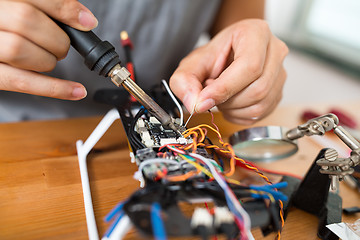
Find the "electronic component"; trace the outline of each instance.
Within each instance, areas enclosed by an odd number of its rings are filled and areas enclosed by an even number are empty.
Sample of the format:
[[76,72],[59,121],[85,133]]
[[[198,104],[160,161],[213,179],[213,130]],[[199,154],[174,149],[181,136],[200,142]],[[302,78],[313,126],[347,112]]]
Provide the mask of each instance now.
[[[231,182],[229,177],[234,173],[235,163],[236,156],[229,155],[229,145],[223,142],[219,133],[213,127],[202,125],[189,129],[181,128],[181,135],[171,129],[167,129],[149,112],[144,109],[139,109],[137,113],[129,110],[120,113],[131,146],[138,166],[138,171],[134,174],[134,178],[139,180],[142,188],[138,190],[124,202],[123,212],[128,217],[135,228],[143,234],[156,236],[155,229],[159,229],[153,225],[160,224],[159,220],[153,220],[154,214],[151,209],[157,204],[159,213],[165,219],[162,223],[167,236],[192,236],[196,235],[206,239],[214,235],[224,234],[229,240],[240,236],[250,236],[250,226],[258,226],[277,231],[281,228],[279,215],[281,211],[277,201],[287,199],[279,192],[275,192],[271,187],[258,190],[250,186],[244,186],[235,180]],[[178,205],[182,202],[186,202],[191,205],[211,202],[215,206],[211,209],[199,208],[193,212],[190,217],[186,216]],[[206,137],[207,131],[214,131],[218,134],[221,147],[214,145]],[[230,169],[225,169],[214,159],[220,159],[220,151],[222,159],[230,158]],[[272,204],[267,203],[267,195],[272,195]],[[238,199],[247,199],[241,206]],[[248,165],[244,167],[255,168]],[[256,199],[251,197],[256,195]]]
[[150,116],[149,119],[145,119],[139,118],[135,126],[135,130],[140,136],[142,142],[145,146],[149,148],[156,147],[160,147],[167,144],[187,144],[190,140],[183,137],[179,137],[177,132],[171,129],[165,129],[159,121],[155,118]]
[[143,161],[147,159],[152,159],[156,157],[156,152],[151,148],[142,148],[144,149],[140,149],[136,151],[136,157],[139,162],[138,163],[138,164]]
[[[331,148],[327,154],[326,149],[322,150],[313,164],[314,168],[307,175],[298,188],[298,182],[288,188],[287,184],[292,178],[285,176],[283,182],[274,184],[254,165],[234,155],[231,146],[223,140],[219,131],[208,125],[202,124],[192,128],[183,130],[181,135],[174,138],[185,138],[185,143],[171,143],[160,146],[146,147],[142,142],[142,138],[137,131],[142,128],[150,134],[160,135],[160,139],[165,136],[158,128],[159,123],[151,118],[151,114],[144,109],[137,107],[137,113],[131,109],[119,108],[119,113],[114,109],[107,114],[93,133],[85,143],[77,142],[78,152],[84,195],[87,222],[90,236],[97,236],[96,224],[92,209],[91,198],[86,170],[86,157],[90,150],[89,145],[94,145],[98,139],[108,127],[108,122],[112,122],[120,116],[128,137],[129,142],[138,166],[138,171],[134,174],[135,178],[140,180],[142,188],[136,191],[115,208],[106,218],[107,222],[114,220],[104,238],[115,239],[121,239],[132,226],[144,235],[157,237],[166,235],[178,237],[199,235],[203,236],[224,235],[229,239],[240,238],[251,238],[250,227],[260,227],[264,235],[278,231],[278,239],[284,222],[284,211],[290,205],[286,197],[291,195],[302,196],[305,191],[309,195],[309,186],[316,184],[323,192],[319,194],[318,189],[314,195],[310,190],[310,195],[318,198],[297,199],[297,207],[307,201],[312,209],[325,213],[324,219],[328,222],[330,215],[320,207],[325,206],[322,200],[327,198],[330,182],[329,178],[319,172],[319,160],[324,159],[331,162],[336,158]],[[180,204],[185,202],[190,204],[213,203],[208,210],[214,220],[212,228],[205,227],[206,231],[196,231],[191,225],[191,219],[194,213],[185,214]],[[237,165],[253,171],[267,183],[263,186],[245,185],[231,178]],[[310,132],[321,133],[322,128],[311,123],[288,131],[289,136],[297,137]],[[331,116],[325,116],[320,119],[314,119],[315,123],[323,124],[326,130],[333,127],[330,123],[335,119]],[[355,148],[357,144],[348,135],[336,126],[338,132],[348,145]],[[214,144],[206,136],[209,131],[214,131],[218,137],[219,146]],[[227,213],[222,214],[216,213],[218,208],[223,208],[224,212],[229,211],[231,216]],[[319,183],[319,174],[326,183]],[[292,196],[291,202],[293,206],[296,198]],[[332,216],[334,211],[326,206]],[[333,204],[335,200],[329,199],[328,203]],[[352,166],[357,163],[354,157]],[[228,161],[228,164],[221,164],[222,161]],[[337,208],[342,204],[335,204]],[[324,230],[321,224],[319,229]]]
[[196,208],[194,212],[193,213],[191,220],[191,227],[196,233],[202,237],[202,239],[207,239],[212,232],[213,226],[213,216],[204,208]]
[[225,233],[228,239],[233,239],[236,234],[236,227],[234,224],[234,217],[232,213],[230,212],[228,208],[224,207],[216,207],[214,211],[214,226],[218,229],[217,231]]

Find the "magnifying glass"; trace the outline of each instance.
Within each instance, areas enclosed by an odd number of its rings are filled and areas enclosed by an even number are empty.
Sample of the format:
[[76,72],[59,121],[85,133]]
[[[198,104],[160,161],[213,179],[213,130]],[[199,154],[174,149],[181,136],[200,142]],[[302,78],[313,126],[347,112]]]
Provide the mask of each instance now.
[[278,126],[265,126],[263,127],[256,127],[243,130],[237,132],[230,136],[229,142],[232,146],[237,156],[246,160],[255,161],[259,162],[262,161],[272,161],[288,157],[296,153],[298,149],[297,142],[289,140],[285,137],[288,129]]

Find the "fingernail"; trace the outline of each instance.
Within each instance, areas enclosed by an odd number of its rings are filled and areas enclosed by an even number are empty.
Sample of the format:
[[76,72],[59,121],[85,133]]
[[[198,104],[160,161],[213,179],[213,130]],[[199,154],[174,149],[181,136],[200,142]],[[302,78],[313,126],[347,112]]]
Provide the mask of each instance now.
[[80,10],[79,15],[79,22],[83,27],[87,28],[92,29],[98,26],[98,21],[92,13],[88,11],[84,10]]
[[82,99],[86,97],[87,96],[87,92],[85,88],[83,87],[75,87],[72,92],[72,94],[73,98],[78,99]]
[[196,102],[196,98],[193,93],[187,92],[189,93],[186,93],[183,99],[183,103],[190,113],[194,110],[195,100]]
[[204,112],[210,109],[215,106],[215,101],[212,99],[207,99],[201,102],[196,105],[196,112]]

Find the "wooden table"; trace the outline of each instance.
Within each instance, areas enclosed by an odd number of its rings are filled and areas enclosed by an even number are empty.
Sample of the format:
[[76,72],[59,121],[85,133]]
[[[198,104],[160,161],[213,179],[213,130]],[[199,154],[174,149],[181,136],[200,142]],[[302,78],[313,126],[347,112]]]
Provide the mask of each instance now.
[[[75,143],[79,138],[85,141],[102,117],[91,117],[65,120],[12,123],[0,124],[0,239],[87,239],[87,234],[80,177]],[[130,163],[128,148],[120,121],[117,121],[105,135],[90,154],[88,162],[94,208],[98,226],[101,236],[106,230],[107,226],[103,221],[103,217],[118,203],[138,188],[139,184],[132,176],[136,169],[136,165]],[[309,138],[299,140],[299,153],[287,159],[261,165],[270,169],[285,171],[300,175],[305,174],[321,147]],[[317,221],[316,217],[296,209],[292,209],[288,215],[282,235],[282,239],[317,239],[316,235]],[[255,125],[279,125],[291,128],[301,123],[299,117],[305,106],[282,107]],[[360,202],[360,194],[349,188],[345,184],[341,184],[341,193],[344,207],[359,206]],[[244,127],[226,122],[219,114],[215,114],[215,121],[220,128],[222,135],[226,139],[234,132]],[[210,115],[206,114],[195,116],[189,124],[194,126],[200,123],[211,123]],[[340,107],[352,113],[360,123],[360,114],[353,109],[359,109],[360,104],[351,103]],[[256,228],[253,232],[255,239],[274,239],[274,233],[264,238]],[[360,214],[349,217],[344,215],[343,221],[351,223],[360,218]],[[324,114],[329,106],[324,105],[312,108]],[[129,233],[128,238],[139,238],[135,233]]]

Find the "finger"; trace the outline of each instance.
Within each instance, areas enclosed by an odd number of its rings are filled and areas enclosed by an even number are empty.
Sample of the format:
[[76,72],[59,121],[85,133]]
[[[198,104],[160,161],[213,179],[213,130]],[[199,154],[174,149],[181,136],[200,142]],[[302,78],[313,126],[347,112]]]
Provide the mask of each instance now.
[[285,72],[283,66],[283,62],[285,57],[288,53],[288,49],[286,45],[280,40],[273,36],[270,41],[265,62],[262,76],[248,86],[243,90],[236,94],[221,106],[222,109],[235,108],[243,108],[251,106],[258,103],[270,95],[270,98],[275,98],[274,94],[275,95],[281,93],[284,84],[286,79]]
[[[267,96],[264,99],[257,103],[243,108],[238,108],[233,106],[233,108],[223,108],[223,105],[219,105],[218,108],[223,112],[224,118],[232,122],[240,124],[244,124],[248,125],[253,123],[265,117],[274,110],[280,101],[282,97],[282,86],[279,85],[279,89],[277,89]],[[286,78],[286,71],[282,68],[277,77],[278,81],[283,82]]]
[[[203,88],[202,84],[202,80],[208,77],[208,72],[206,68],[206,62],[203,60],[207,58],[204,56],[205,52],[204,48],[200,48],[195,50],[188,56],[181,61],[178,67],[171,77],[170,80],[170,86],[175,95],[182,101],[189,112],[193,112],[195,105],[197,97],[200,92]],[[194,65],[196,67],[194,70]]]
[[[232,37],[232,47],[234,51],[234,60],[220,75],[212,84],[205,87],[199,95],[197,107],[197,111],[202,112],[207,110],[210,106],[205,103],[211,99],[217,105],[223,103],[246,87],[260,77],[262,74],[267,52],[268,45],[270,40],[270,33],[267,25],[262,22],[257,24],[245,23],[252,26],[244,26],[237,24],[232,28],[227,29],[233,32]],[[212,43],[216,44],[216,40]],[[241,29],[236,29],[241,26]]]
[[78,100],[84,98],[86,95],[86,91],[83,85],[79,83],[50,77],[38,73],[20,69],[1,63],[0,64],[0,72],[2,73],[0,76],[0,89],[2,90],[18,92],[61,99],[70,100]]
[[254,123],[262,119],[270,114],[276,107],[280,101],[282,96],[282,94],[278,94],[273,98],[267,98],[260,102],[254,105],[245,108],[239,109],[234,109],[223,111],[222,112],[224,116],[224,118],[231,122],[233,122],[239,124],[249,125]]
[[[217,78],[228,62],[228,57],[231,56],[231,38],[223,38],[218,41],[222,41],[221,47],[216,44],[208,44],[195,50],[185,58],[181,62],[171,78],[170,79],[170,85],[175,94],[181,99],[187,109],[191,112],[195,109],[195,105],[197,101],[199,93],[204,89],[203,85],[208,80]],[[210,102],[210,106],[215,103]]]
[[44,12],[51,17],[70,26],[83,31],[89,31],[97,26],[98,22],[94,15],[92,14],[90,10],[76,0],[18,0],[16,1],[28,3],[34,6]]
[[[31,5],[23,3],[6,1],[0,1],[0,30],[10,32],[16,34],[25,38],[56,56],[57,59],[61,59],[65,57],[70,46],[70,42],[69,38],[47,15]],[[6,44],[1,46],[7,46]]]
[[0,31],[0,46],[7,46],[5,47],[0,47],[0,61],[22,69],[44,72],[52,70],[55,66],[57,61],[55,56],[46,51],[42,48],[25,39],[18,35],[7,32]]

